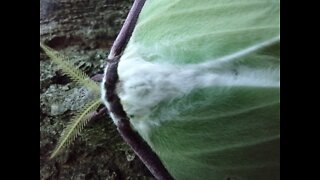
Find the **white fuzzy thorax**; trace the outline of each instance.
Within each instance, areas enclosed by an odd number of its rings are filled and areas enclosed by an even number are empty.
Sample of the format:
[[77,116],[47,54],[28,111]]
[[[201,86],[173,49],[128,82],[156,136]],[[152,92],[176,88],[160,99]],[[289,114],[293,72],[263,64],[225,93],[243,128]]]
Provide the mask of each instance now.
[[[253,47],[246,48],[241,52],[235,52],[235,55],[230,55],[217,61],[216,60],[210,61],[204,63],[187,65],[175,65],[156,62],[149,62],[143,59],[139,52],[139,47],[128,46],[118,65],[119,82],[117,86],[117,91],[124,109],[135,128],[142,130],[142,132],[147,132],[150,126],[157,125],[161,122],[157,120],[149,119],[151,112],[159,103],[177,98],[187,94],[197,88],[202,88],[216,86],[234,86],[275,87],[279,87],[279,69],[255,69],[244,66],[237,67],[237,75],[230,69],[214,71],[215,67],[218,69],[224,62],[229,63],[233,60],[245,55],[252,50],[257,50],[280,39],[276,38],[267,42],[263,42]],[[109,109],[109,105],[105,99],[105,90],[102,84],[102,100]],[[116,117],[111,113],[114,122],[117,123]],[[103,83],[106,81],[104,76]]]

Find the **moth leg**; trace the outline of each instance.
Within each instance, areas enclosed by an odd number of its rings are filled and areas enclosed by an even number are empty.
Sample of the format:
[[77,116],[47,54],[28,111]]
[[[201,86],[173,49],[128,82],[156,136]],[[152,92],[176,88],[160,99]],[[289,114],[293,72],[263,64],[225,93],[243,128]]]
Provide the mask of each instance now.
[[90,78],[94,81],[98,82],[102,82],[104,74],[97,74],[93,76]]
[[108,111],[106,107],[101,108],[99,111],[92,112],[94,113],[92,114],[89,122],[93,123],[97,121],[106,117],[107,115],[108,117]]

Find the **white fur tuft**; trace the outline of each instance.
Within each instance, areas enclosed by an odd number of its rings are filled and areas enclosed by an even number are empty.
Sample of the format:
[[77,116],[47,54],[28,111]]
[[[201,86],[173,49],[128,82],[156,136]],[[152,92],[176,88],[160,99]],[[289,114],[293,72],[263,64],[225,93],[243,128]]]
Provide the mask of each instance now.
[[[236,73],[230,68],[220,68],[224,63],[231,64],[235,60],[251,52],[271,44],[279,40],[279,37],[276,37],[228,56],[198,64],[180,65],[175,65],[156,62],[149,62],[143,59],[139,52],[139,45],[127,47],[125,52],[120,61],[118,66],[119,82],[117,85],[117,91],[124,109],[135,128],[141,130],[140,132],[148,132],[151,126],[160,125],[161,117],[157,120],[153,119],[149,119],[153,109],[160,103],[164,101],[169,101],[175,98],[179,98],[197,88],[203,88],[217,86],[231,87],[236,86],[269,87],[279,87],[279,76],[280,70],[275,68],[265,69],[257,69],[248,67],[244,65],[236,66]],[[104,87],[105,79],[105,75],[101,86],[102,92],[102,100],[108,109],[110,106],[105,97],[106,91]],[[111,112],[110,114],[115,124],[119,121]],[[107,66],[104,73],[106,75]]]
[[[143,128],[143,132],[149,126],[157,125],[161,122],[149,119],[151,112],[159,103],[177,98],[187,94],[197,88],[202,88],[216,86],[242,86],[265,87],[275,87],[279,86],[279,69],[255,69],[243,66],[238,66],[236,75],[231,69],[229,69],[214,71],[215,67],[220,66],[222,63],[214,63],[214,61],[190,65],[179,65],[163,64],[155,62],[149,62],[144,60],[139,54],[138,48],[131,47],[127,48],[125,53],[121,58],[118,68],[119,78],[119,83],[117,87],[117,91],[124,109],[130,118],[135,128]],[[270,42],[262,43],[258,46],[247,49],[237,54],[243,56],[251,51],[269,44],[278,39],[272,39]],[[238,56],[233,58],[239,58]]]

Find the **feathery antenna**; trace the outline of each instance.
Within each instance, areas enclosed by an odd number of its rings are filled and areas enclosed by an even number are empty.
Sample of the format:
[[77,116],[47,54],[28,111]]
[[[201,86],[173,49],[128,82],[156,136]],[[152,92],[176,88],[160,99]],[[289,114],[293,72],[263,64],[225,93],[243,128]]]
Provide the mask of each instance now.
[[[69,146],[77,137],[84,127],[90,120],[93,117],[96,110],[101,103],[99,96],[95,99],[88,103],[83,107],[79,110],[77,112],[67,126],[63,131],[59,140],[56,147],[50,157],[50,159],[54,157],[61,152],[61,150]],[[78,84],[86,87],[92,90],[95,95],[100,94],[100,88],[98,84],[92,80],[83,72],[70,63],[69,58],[61,54],[40,42],[40,46],[53,62],[57,64],[62,71],[74,81]]]

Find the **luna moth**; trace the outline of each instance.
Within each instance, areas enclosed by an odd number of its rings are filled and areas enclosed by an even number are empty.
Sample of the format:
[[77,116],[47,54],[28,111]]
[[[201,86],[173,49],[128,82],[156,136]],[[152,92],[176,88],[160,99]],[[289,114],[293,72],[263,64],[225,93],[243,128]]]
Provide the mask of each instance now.
[[[232,179],[247,180],[271,180],[280,179],[280,120],[279,116],[280,104],[280,6],[278,0],[151,0],[141,1],[137,0],[133,6],[139,13],[129,15],[124,27],[131,21],[136,21],[135,26],[129,26],[129,35],[125,38],[118,38],[115,43],[126,44],[121,48],[114,46],[109,56],[110,61],[106,67],[102,85],[102,100],[108,109],[113,120],[120,130],[123,126],[123,122],[127,123],[125,128],[133,130],[152,150],[151,156],[141,157],[148,164],[148,158],[154,156],[158,158],[168,176],[158,176],[159,172],[152,168],[153,163],[149,163],[151,171],[158,179],[197,180],[207,179],[222,180]],[[133,148],[139,151],[140,144],[136,143]],[[122,30],[119,36],[124,36]]]

